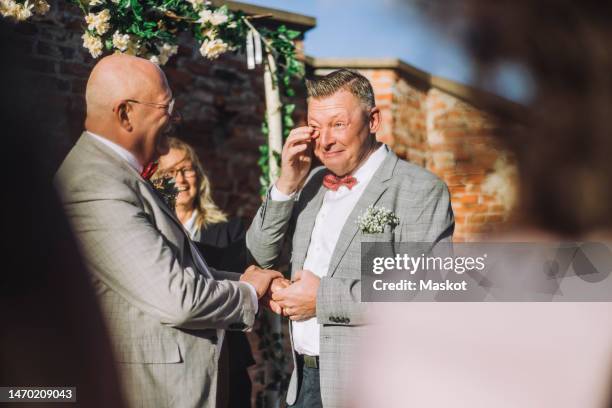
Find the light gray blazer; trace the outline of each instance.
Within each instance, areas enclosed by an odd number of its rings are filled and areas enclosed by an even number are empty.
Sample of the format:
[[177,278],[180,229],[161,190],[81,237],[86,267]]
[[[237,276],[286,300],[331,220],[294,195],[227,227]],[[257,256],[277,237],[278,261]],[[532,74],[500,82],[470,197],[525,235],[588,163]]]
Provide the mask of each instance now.
[[[399,159],[394,153],[390,152],[376,172],[344,225],[332,256],[327,276],[322,278],[317,297],[317,321],[321,325],[320,338],[320,379],[323,404],[326,408],[344,406],[342,400],[351,372],[361,357],[351,354],[364,330],[366,304],[361,304],[361,242],[437,242],[450,239],[454,229],[454,220],[448,190],[444,182],[423,168]],[[291,275],[303,267],[313,228],[326,191],[322,184],[325,169],[319,168],[314,170],[296,200],[277,202],[266,197],[247,233],[247,246],[253,259],[263,267],[270,267],[277,262],[285,239],[290,239],[292,244],[291,263]],[[356,220],[371,205],[381,206],[393,211],[400,219],[399,225],[380,234],[365,234],[359,231]],[[297,394],[297,375],[294,369],[287,395],[287,402],[291,405],[295,402]]]
[[114,349],[125,396],[132,407],[216,407],[219,349],[221,329],[245,330],[253,325],[255,312],[250,291],[246,284],[237,281],[239,274],[217,271],[207,267],[172,211],[159,198],[148,182],[142,179],[137,172],[105,145],[84,133],[70,152],[56,174],[55,183],[90,271]]

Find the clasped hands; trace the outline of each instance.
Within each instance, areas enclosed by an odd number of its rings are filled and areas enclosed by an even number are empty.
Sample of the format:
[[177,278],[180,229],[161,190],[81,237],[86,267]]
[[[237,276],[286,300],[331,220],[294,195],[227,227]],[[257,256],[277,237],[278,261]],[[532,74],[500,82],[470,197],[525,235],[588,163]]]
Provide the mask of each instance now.
[[316,315],[316,302],[317,294],[321,279],[309,270],[303,270],[296,272],[293,282],[285,279],[281,273],[276,271],[261,269],[255,266],[250,266],[241,277],[240,280],[251,284],[255,287],[260,304],[267,308],[280,315],[288,317],[292,320],[299,321],[308,319]]

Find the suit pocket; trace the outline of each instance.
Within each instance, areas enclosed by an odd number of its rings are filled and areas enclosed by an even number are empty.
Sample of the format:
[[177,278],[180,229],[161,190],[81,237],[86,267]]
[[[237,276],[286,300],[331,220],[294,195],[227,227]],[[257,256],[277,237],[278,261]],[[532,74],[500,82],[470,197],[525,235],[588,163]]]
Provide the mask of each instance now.
[[121,363],[167,364],[172,363],[182,363],[182,359],[179,346],[173,338],[158,336],[156,337],[132,338],[119,340],[116,344],[115,348],[117,361]]
[[361,237],[361,242],[394,242],[394,232],[388,229],[381,233],[361,233],[360,231]]

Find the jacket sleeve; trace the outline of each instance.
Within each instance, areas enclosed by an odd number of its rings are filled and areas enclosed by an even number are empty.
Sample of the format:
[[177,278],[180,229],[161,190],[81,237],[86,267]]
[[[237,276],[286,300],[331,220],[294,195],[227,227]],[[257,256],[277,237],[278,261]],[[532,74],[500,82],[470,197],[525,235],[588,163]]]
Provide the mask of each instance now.
[[230,276],[225,276],[226,280],[217,280],[200,272],[187,261],[189,256],[188,241],[182,242],[183,248],[178,247],[174,240],[170,240],[158,230],[144,210],[142,202],[136,191],[124,183],[95,176],[88,179],[86,185],[96,186],[96,190],[91,190],[82,183],[70,191],[61,191],[66,212],[71,222],[92,272],[111,289],[140,310],[159,319],[161,324],[188,329],[216,328],[244,330],[253,326],[255,312],[252,301],[250,289],[245,283],[232,281]]
[[277,262],[282,250],[285,240],[291,233],[290,225],[295,204],[295,200],[291,199],[284,201],[272,201],[269,190],[266,198],[260,207],[253,221],[246,234],[246,242],[248,254],[261,268],[272,268]]

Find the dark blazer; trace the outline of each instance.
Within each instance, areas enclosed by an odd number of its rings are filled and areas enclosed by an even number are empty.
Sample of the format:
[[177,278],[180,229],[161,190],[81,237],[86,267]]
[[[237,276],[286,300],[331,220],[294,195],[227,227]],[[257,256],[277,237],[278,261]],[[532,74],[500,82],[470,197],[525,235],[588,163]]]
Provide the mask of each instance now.
[[[247,266],[245,232],[245,226],[240,218],[232,218],[228,221],[209,225],[204,229],[200,229],[194,236],[193,240],[209,266],[222,270],[243,273]],[[251,383],[247,368],[255,363],[248,339],[243,332],[227,332],[226,333],[226,342],[229,352],[229,408],[247,408],[251,406]]]

